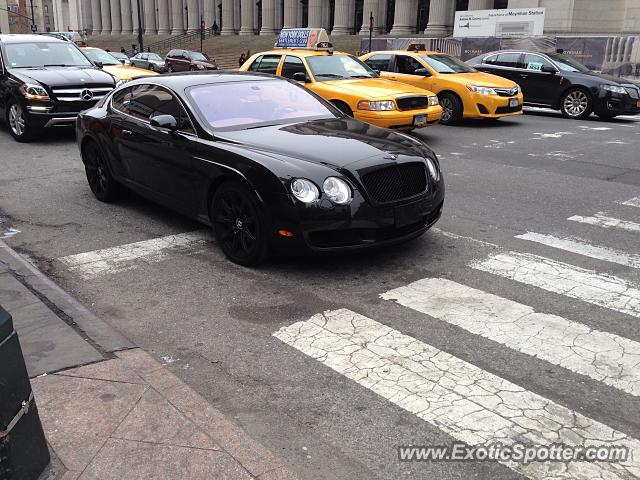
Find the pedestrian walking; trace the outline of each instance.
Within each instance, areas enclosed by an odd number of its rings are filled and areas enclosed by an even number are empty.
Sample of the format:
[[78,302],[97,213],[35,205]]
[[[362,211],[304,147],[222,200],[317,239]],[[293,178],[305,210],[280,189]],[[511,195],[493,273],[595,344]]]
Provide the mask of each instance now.
[[239,59],[238,58],[239,66],[240,67],[242,67],[246,60],[246,58],[244,53],[241,53]]

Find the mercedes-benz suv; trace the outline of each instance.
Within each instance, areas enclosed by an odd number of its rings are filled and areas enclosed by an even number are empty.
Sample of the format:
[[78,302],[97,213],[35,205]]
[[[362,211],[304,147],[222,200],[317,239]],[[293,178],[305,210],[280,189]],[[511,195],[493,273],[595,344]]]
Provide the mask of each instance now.
[[33,139],[41,129],[61,125],[73,125],[79,112],[94,106],[98,101],[115,88],[117,80],[110,74],[102,70],[85,57],[75,44],[52,37],[36,35],[0,35],[0,116],[5,119],[11,134],[17,141],[25,142]]

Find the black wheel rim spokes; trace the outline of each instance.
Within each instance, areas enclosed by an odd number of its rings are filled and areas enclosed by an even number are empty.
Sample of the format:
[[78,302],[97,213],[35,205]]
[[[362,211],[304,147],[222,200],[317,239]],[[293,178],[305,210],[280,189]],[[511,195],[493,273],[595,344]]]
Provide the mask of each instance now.
[[227,251],[239,258],[247,258],[253,254],[257,245],[257,221],[255,211],[253,207],[250,203],[243,195],[233,192],[227,192],[220,200],[217,206],[217,211],[215,215],[215,221],[221,242]]
[[100,153],[94,147],[88,150],[87,167],[88,179],[91,189],[98,195],[103,194],[108,190],[108,178],[105,165]]

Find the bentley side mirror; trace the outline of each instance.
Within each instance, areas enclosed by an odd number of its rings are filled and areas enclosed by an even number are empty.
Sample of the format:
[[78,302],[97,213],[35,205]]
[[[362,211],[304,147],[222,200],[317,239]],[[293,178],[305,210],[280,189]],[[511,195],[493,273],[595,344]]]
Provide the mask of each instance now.
[[178,123],[175,117],[167,114],[157,115],[150,118],[150,125],[154,127],[165,129],[170,130],[168,131],[174,132],[178,130]]
[[556,69],[551,66],[544,65],[541,67],[541,71],[545,73],[553,74],[557,73]]
[[302,72],[295,72],[293,75],[292,80],[300,82],[309,83],[310,81],[306,73]]
[[419,68],[414,70],[414,74],[426,77],[430,77],[431,75],[431,73],[425,68]]

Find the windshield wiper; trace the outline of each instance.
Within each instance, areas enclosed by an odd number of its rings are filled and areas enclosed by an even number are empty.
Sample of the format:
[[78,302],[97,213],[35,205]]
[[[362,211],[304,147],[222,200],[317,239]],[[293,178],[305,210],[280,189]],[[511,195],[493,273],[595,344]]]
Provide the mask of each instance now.
[[79,65],[61,64],[46,64],[42,66],[45,67],[80,67],[83,65]]
[[273,123],[269,124],[261,124],[247,127],[242,130],[244,130],[260,128],[266,127],[277,126],[282,124],[280,123]]
[[332,78],[343,79],[347,78],[347,77],[340,75],[329,73],[324,73],[322,74],[317,74],[314,76],[319,77],[325,77]]
[[377,78],[367,75],[352,75],[348,78]]

